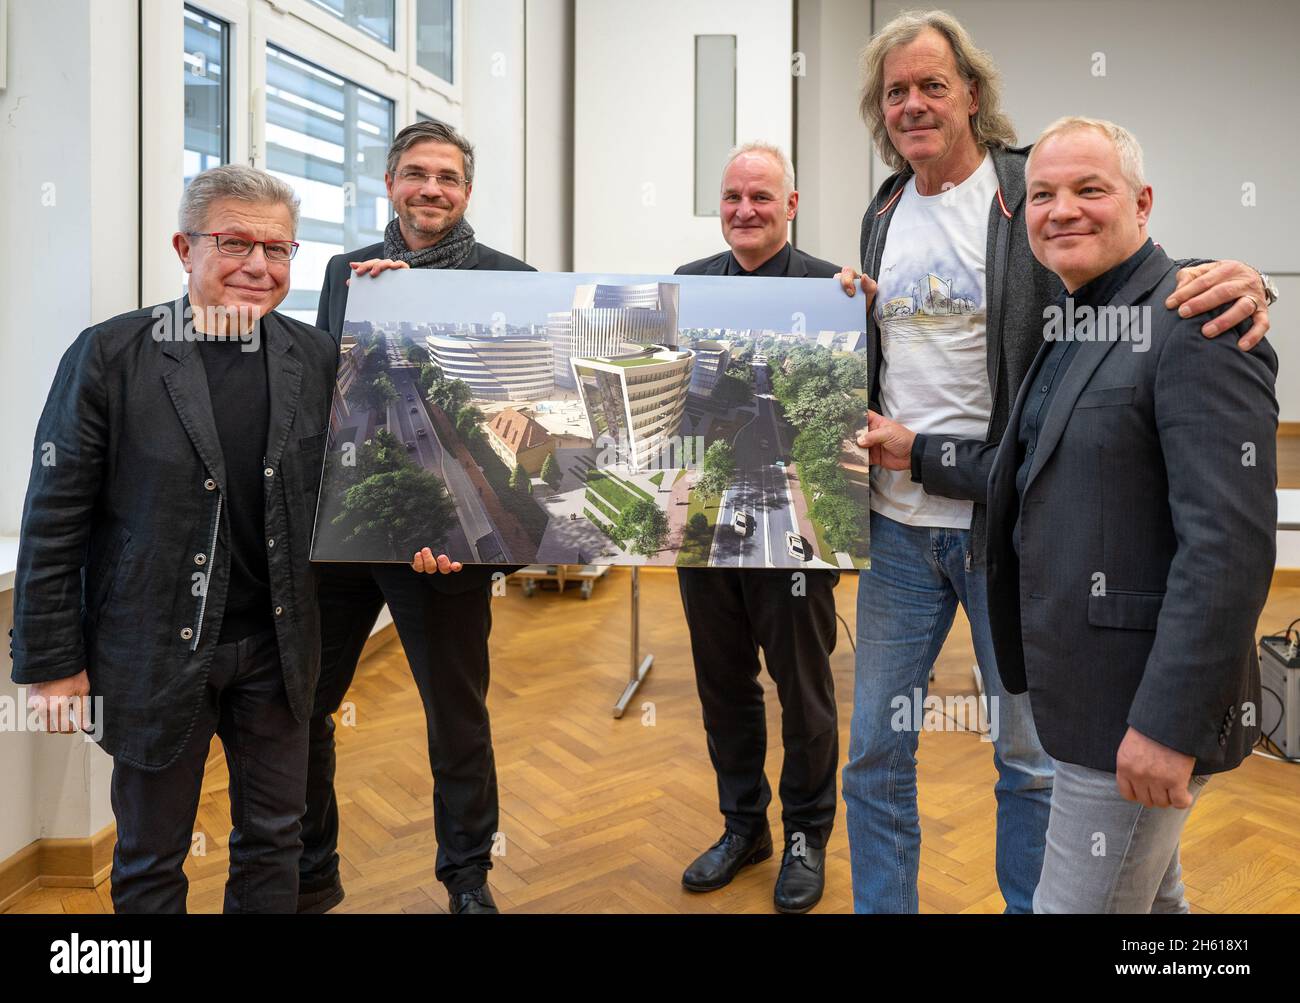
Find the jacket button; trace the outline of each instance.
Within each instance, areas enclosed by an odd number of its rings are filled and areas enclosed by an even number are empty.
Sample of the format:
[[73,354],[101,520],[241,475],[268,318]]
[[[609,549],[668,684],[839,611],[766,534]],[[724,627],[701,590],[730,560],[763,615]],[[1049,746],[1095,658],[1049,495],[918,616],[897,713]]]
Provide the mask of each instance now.
[[271,538],[267,540],[267,544],[268,548],[274,548],[275,544],[275,539]]
[[201,566],[206,563],[206,557],[204,553],[199,553],[194,555],[194,564]]
[[181,628],[180,637],[184,640],[191,640],[193,636],[193,631],[190,627]]
[[264,471],[264,475],[268,478],[274,477],[274,468],[267,466]]
[[1229,719],[1235,719],[1236,714],[1237,712],[1235,706],[1229,708],[1228,713]]
[[274,612],[277,617],[282,616],[284,611],[282,606],[275,606]]
[[216,489],[216,484],[215,479],[209,478],[204,481],[203,487],[208,491],[212,491]]
[[1221,734],[1219,738],[1218,743],[1221,747],[1226,747],[1227,741],[1227,737]]

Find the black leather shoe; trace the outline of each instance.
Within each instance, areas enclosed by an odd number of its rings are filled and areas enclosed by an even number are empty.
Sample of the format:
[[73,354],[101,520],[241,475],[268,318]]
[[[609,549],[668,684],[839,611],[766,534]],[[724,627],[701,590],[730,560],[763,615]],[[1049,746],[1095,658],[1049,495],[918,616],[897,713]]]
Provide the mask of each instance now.
[[488,886],[485,884],[477,888],[465,892],[453,893],[449,894],[449,909],[452,914],[498,914],[499,910],[493,899]]
[[769,859],[773,854],[773,846],[770,832],[765,832],[758,837],[748,838],[728,830],[717,843],[698,857],[685,871],[682,878],[682,884],[687,890],[701,892],[716,890],[729,884],[742,867]]
[[824,889],[825,850],[804,845],[802,856],[795,856],[788,841],[774,892],[774,905],[779,912],[789,914],[802,914],[812,909],[822,897]]
[[329,880],[313,882],[300,882],[297,909],[297,914],[323,914],[342,903],[345,896],[339,875],[335,873]]

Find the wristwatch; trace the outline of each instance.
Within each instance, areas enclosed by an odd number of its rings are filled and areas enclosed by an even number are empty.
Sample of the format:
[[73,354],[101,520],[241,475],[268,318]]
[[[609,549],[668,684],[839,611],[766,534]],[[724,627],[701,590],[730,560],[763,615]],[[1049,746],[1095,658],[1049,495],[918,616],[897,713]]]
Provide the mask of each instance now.
[[1259,276],[1264,289],[1266,301],[1266,305],[1270,307],[1280,298],[1280,293],[1273,279],[1267,274],[1255,268]]

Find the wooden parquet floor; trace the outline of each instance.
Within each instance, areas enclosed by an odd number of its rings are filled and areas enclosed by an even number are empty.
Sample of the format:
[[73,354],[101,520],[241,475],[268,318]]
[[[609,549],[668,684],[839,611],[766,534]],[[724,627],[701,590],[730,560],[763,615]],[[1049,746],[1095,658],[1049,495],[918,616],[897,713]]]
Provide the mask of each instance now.
[[[502,843],[489,880],[503,910],[534,913],[768,913],[780,856],[746,870],[727,889],[701,896],[680,888],[681,870],[722,831],[675,579],[671,571],[642,572],[642,648],[655,654],[654,668],[624,720],[612,720],[611,709],[629,673],[628,571],[615,570],[583,601],[574,589],[525,599],[517,587],[495,602],[491,710],[500,785]],[[422,711],[400,647],[395,641],[363,662],[349,700],[355,704],[355,727],[341,727],[337,788],[341,803],[343,879],[349,896],[338,912],[445,912],[447,895],[434,878],[431,791]],[[1300,912],[1300,767],[1252,757],[1241,769],[1209,785],[1182,841],[1185,878],[1194,910],[1217,912]],[[973,733],[928,731],[921,736],[919,784],[923,834],[919,901],[923,912],[998,912],[1003,908],[994,873],[994,771],[990,746]],[[206,841],[207,854],[188,859],[191,911],[219,912],[226,872],[229,825],[226,771],[219,744],[213,745],[196,827]],[[941,695],[973,692],[969,630],[961,614],[940,658],[932,692]],[[42,888],[10,906],[16,912],[97,912],[111,909],[107,881],[95,890]],[[849,862],[842,801],[828,855],[827,890],[819,912],[851,911]],[[832,662],[841,716],[841,764],[847,749],[852,689],[852,651],[842,626]],[[1260,628],[1273,632],[1300,613],[1300,589],[1274,589]],[[765,675],[769,714],[768,774],[774,785],[780,769],[779,704]],[[846,575],[837,592],[840,613],[853,628],[857,580]],[[779,804],[770,810],[774,832],[780,833]]]

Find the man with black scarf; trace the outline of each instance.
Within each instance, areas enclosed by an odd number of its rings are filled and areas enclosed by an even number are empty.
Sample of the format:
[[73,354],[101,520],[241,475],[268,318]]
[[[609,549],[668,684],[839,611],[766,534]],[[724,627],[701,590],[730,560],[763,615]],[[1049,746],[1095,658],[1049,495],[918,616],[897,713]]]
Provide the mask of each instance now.
[[[323,628],[321,679],[311,723],[307,809],[302,824],[299,912],[323,913],[341,902],[344,895],[338,871],[338,810],[333,786],[335,762],[333,717],[351,684],[362,649],[385,602],[390,610],[425,708],[434,787],[433,810],[438,847],[435,877],[447,886],[452,913],[497,912],[486,882],[498,820],[497,786],[487,707],[492,575],[514,569],[478,565],[449,576],[421,577],[407,566],[380,564],[321,564],[319,592]],[[464,216],[473,187],[474,149],[462,135],[441,122],[421,122],[401,130],[389,150],[385,183],[397,216],[387,225],[384,242],[331,258],[321,293],[317,325],[341,342],[349,280],[395,268],[436,268],[533,271],[527,264],[478,243]]]

